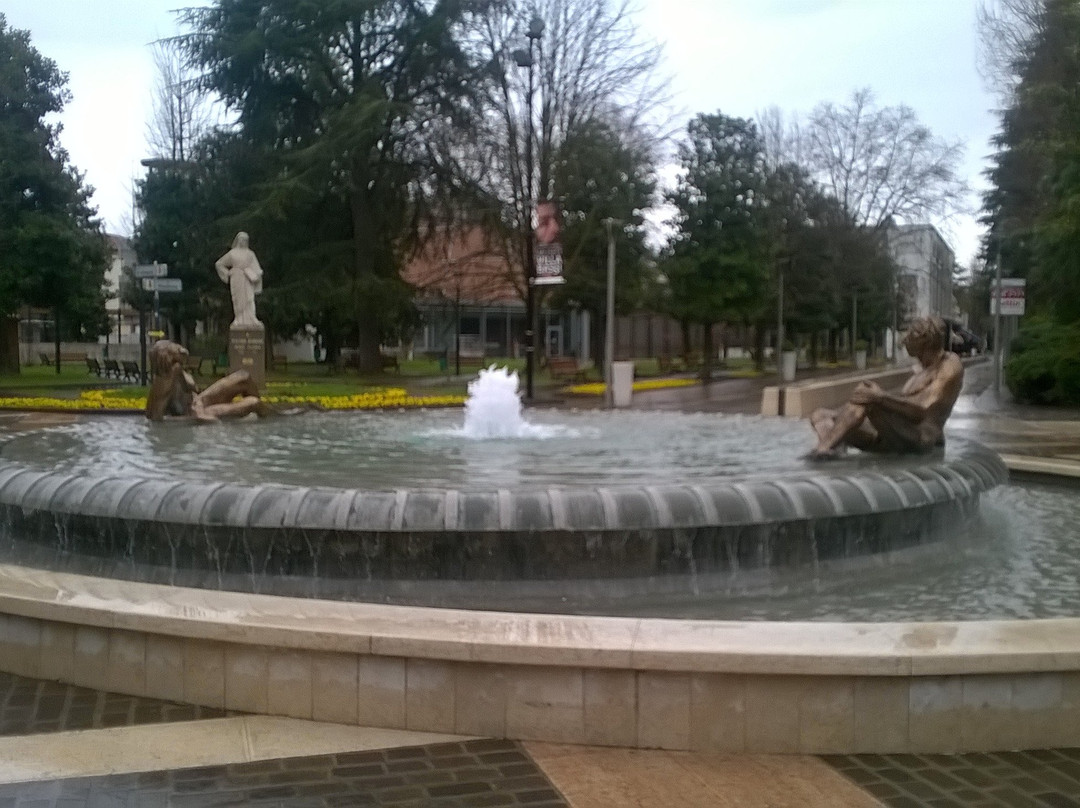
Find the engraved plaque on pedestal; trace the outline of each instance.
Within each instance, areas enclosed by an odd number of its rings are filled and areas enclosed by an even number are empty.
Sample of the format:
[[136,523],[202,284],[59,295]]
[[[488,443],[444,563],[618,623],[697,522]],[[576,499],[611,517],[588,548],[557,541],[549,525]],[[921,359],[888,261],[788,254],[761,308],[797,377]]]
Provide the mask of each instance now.
[[249,372],[256,385],[261,389],[265,386],[265,330],[262,325],[252,326],[231,327],[229,333],[229,341],[228,352],[230,373],[237,370],[245,370]]

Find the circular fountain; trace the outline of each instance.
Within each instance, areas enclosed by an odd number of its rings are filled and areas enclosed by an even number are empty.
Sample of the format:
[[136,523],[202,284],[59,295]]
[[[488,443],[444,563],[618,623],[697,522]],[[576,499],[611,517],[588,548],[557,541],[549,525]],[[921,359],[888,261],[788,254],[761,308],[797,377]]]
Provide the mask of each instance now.
[[983,493],[1007,478],[996,454],[964,440],[933,457],[893,458],[852,457],[823,469],[798,459],[809,438],[804,425],[776,419],[652,413],[548,412],[524,419],[515,374],[494,369],[482,372],[471,388],[463,422],[459,411],[314,415],[218,425],[158,424],[103,419],[11,439],[3,446],[0,467],[0,524],[9,561],[137,580],[274,594],[460,607],[594,610],[623,599],[683,592],[751,592],[871,559],[900,558],[962,534]]
[[[1080,650],[1076,619],[923,623],[747,622],[560,614],[591,598],[626,604],[741,591],[773,592],[779,576],[802,571],[815,580],[830,579],[838,567],[869,571],[888,559],[930,553],[937,567],[974,514],[979,497],[1007,477],[1000,458],[977,443],[952,439],[942,455],[886,460],[857,456],[816,468],[796,459],[811,438],[804,424],[772,419],[638,413],[532,413],[524,420],[509,374],[483,376],[500,394],[475,389],[462,426],[460,413],[331,414],[205,427],[98,418],[10,439],[0,449],[0,655],[8,672],[103,689],[237,710],[364,725],[573,743],[734,752],[944,752],[1080,744]],[[476,605],[476,611],[381,603]]]

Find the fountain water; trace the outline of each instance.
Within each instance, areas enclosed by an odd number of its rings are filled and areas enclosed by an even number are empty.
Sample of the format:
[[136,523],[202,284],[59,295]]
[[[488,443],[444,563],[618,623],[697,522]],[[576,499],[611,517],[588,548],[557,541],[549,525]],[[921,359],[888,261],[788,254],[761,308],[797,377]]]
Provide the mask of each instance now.
[[477,378],[469,383],[462,434],[467,438],[494,439],[533,437],[543,437],[547,431],[526,421],[523,416],[523,407],[519,391],[519,380],[516,371],[492,366],[480,372]]
[[549,609],[558,604],[588,610],[593,602],[630,601],[668,593],[761,591],[835,567],[910,556],[961,532],[976,510],[980,493],[1006,479],[998,457],[974,442],[956,441],[944,455],[913,458],[855,458],[822,471],[795,458],[806,442],[805,426],[775,419],[636,413],[536,413],[536,423],[523,418],[516,374],[492,367],[472,383],[462,428],[452,426],[456,412],[307,416],[211,426],[137,424],[104,419],[9,440],[0,460],[0,526],[8,559],[151,581],[282,594],[437,605]]

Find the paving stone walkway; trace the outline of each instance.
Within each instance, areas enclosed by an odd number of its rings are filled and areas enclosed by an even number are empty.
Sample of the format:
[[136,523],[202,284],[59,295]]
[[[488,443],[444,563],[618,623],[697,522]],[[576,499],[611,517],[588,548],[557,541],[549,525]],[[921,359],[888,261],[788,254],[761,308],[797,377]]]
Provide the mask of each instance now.
[[19,808],[76,808],[80,806],[114,806],[126,808],[210,808],[214,806],[286,806],[300,808],[334,808],[338,806],[469,808],[491,806],[528,806],[532,808],[567,808],[567,803],[515,741],[478,740],[466,742],[282,759],[168,771],[81,778],[0,786],[0,806]]
[[1080,805],[1080,748],[980,754],[937,755],[874,755],[824,756],[823,760],[875,797],[888,808],[975,808],[1008,806],[1012,808],[1074,808]]
[[49,681],[41,681],[0,672],[0,737],[62,731],[95,729],[224,717],[229,714],[222,710],[103,692]]
[[[339,806],[395,806],[399,808],[467,808],[489,806],[529,806],[533,808],[574,808],[525,748],[516,741],[482,739],[375,750],[315,755],[128,774],[118,774],[0,785],[0,808],[78,808],[93,806],[148,808],[156,806],[296,806],[316,808]],[[866,793],[870,803],[895,808],[1061,808],[1080,806],[1080,748],[981,754],[935,755],[825,755],[819,759]],[[0,673],[0,737],[78,730],[88,730],[227,717],[223,711],[93,690]],[[718,773],[729,767],[731,756],[714,756]],[[709,767],[709,756],[699,756],[701,766]]]

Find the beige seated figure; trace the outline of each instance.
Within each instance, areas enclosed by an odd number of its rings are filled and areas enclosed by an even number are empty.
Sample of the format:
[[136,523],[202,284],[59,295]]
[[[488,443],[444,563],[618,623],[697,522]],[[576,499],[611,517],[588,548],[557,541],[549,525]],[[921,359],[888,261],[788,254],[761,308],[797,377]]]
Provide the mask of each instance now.
[[184,368],[184,360],[189,353],[180,344],[167,340],[159,340],[151,347],[149,361],[153,374],[153,381],[147,398],[146,417],[153,421],[162,421],[166,416],[193,418],[202,422],[214,422],[221,418],[240,417],[254,412],[261,416],[266,415],[269,408],[259,398],[257,387],[247,371],[236,371],[214,382],[201,392],[193,377]]
[[945,350],[946,326],[939,317],[927,317],[914,320],[904,338],[905,349],[919,362],[919,368],[898,393],[887,393],[874,382],[862,382],[856,387],[847,403],[837,410],[818,409],[809,420],[820,441],[808,457],[812,459],[831,458],[848,446],[871,452],[892,453],[925,452],[944,445],[944,426],[961,391],[964,371],[962,363],[954,353]]

